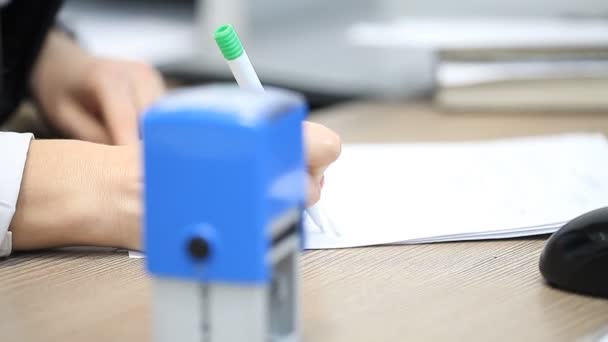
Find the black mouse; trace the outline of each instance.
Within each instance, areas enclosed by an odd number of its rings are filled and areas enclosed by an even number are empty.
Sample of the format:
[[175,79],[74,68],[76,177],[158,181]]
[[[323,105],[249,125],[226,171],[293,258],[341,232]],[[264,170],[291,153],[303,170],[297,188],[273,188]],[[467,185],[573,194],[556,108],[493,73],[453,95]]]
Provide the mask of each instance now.
[[587,295],[608,298],[608,206],[584,214],[570,221],[557,231],[548,239],[540,258],[540,271],[547,282],[554,287]]

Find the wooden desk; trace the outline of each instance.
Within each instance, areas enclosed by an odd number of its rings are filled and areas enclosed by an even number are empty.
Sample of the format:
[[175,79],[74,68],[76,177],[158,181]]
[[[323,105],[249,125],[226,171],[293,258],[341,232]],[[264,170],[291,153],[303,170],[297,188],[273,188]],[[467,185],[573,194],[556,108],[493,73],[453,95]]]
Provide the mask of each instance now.
[[[381,341],[474,340],[487,341],[550,340],[554,341],[593,338],[608,326],[608,301],[565,293],[545,286],[538,271],[538,259],[544,243],[542,238],[512,240],[366,248],[306,252],[302,262],[304,341]],[[145,341],[150,340],[150,287],[143,260],[127,259],[125,254],[101,251],[89,252],[67,250],[16,255],[0,263],[0,340],[5,341]],[[596,115],[576,116],[535,114],[515,116],[456,114],[438,114],[423,106],[354,104],[320,112],[312,118],[339,131],[345,142],[421,140],[451,140],[559,132],[575,130],[596,130],[608,132],[608,116]]]

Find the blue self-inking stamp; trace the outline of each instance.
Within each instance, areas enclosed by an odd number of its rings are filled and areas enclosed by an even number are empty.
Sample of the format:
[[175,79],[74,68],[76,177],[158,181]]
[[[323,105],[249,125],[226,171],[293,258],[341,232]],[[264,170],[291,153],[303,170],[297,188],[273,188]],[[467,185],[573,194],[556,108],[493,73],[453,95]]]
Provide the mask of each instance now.
[[147,256],[147,268],[153,277],[153,328],[155,341],[206,342],[240,341],[255,342],[299,341],[298,259],[302,242],[302,216],[306,195],[306,172],[302,134],[302,122],[307,112],[305,101],[296,94],[278,89],[268,89],[263,93],[239,88],[235,85],[215,85],[175,91],[150,107],[143,117],[144,173],[145,189],[144,246]]

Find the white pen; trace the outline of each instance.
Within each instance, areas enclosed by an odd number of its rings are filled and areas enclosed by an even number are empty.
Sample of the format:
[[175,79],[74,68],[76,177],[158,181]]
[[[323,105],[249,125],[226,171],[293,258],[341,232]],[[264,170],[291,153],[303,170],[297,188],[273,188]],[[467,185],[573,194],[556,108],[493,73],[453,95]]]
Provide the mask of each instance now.
[[[228,64],[235,78],[238,85],[242,88],[254,90],[265,91],[251,63],[241,42],[232,25],[222,25],[215,31],[214,36],[216,42]],[[313,222],[323,231],[325,221],[322,214],[317,205],[305,209]]]

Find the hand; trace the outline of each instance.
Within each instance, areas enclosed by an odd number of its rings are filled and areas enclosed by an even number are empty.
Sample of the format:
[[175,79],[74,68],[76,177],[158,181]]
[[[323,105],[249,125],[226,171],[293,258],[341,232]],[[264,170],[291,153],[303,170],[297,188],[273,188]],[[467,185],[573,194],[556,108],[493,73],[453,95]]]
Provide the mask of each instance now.
[[71,138],[107,144],[130,144],[139,141],[139,116],[148,106],[165,92],[165,86],[159,73],[151,67],[139,62],[108,59],[91,56],[58,32],[51,32],[48,37],[33,74],[31,85],[35,98],[51,124]]
[[25,167],[15,214],[11,223],[11,230],[13,234],[13,246],[15,250],[34,249],[76,245],[105,246],[137,249],[141,247],[140,227],[142,214],[139,145],[111,146],[72,140],[36,140],[31,143]]
[[[31,142],[16,210],[11,225],[14,250],[34,249],[78,245],[105,246],[133,249],[141,249],[142,185],[139,144],[120,146],[111,146],[71,140],[41,140]],[[305,143],[308,155],[309,181],[309,206],[318,201],[323,183],[323,172],[340,154],[340,139],[334,132],[318,124],[306,122],[304,126]]]
[[305,143],[307,154],[309,178],[308,195],[308,206],[311,206],[318,202],[321,196],[321,192],[324,182],[324,171],[339,157],[341,150],[341,144],[339,136],[334,132],[326,127],[316,123],[309,122],[305,122],[303,127]]

